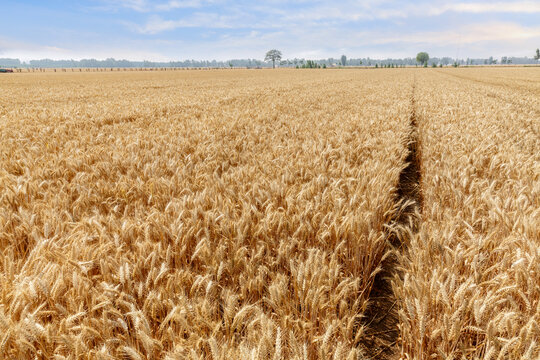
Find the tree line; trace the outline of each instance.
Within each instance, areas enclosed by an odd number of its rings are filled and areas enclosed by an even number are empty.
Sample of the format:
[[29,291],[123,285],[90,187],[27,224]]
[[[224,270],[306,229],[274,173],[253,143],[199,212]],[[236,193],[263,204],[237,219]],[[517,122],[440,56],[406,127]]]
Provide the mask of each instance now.
[[399,58],[373,59],[369,57],[361,58],[348,58],[344,55],[338,58],[314,59],[297,58],[282,59],[282,53],[275,49],[276,53],[267,54],[265,61],[256,59],[234,59],[225,61],[209,60],[190,60],[163,62],[118,60],[113,58],[102,60],[93,59],[71,60],[54,60],[50,59],[32,60],[26,62],[11,58],[0,58],[0,67],[13,68],[233,68],[237,67],[246,68],[267,68],[275,66],[294,68],[317,68],[347,66],[395,67],[423,65],[429,66],[438,65],[475,65],[508,64],[522,65],[527,64],[537,64],[540,57],[538,50],[534,57],[509,57],[505,56],[499,59],[491,57],[487,58],[478,58],[454,59],[450,57],[428,57],[425,63],[416,58]]
[[189,60],[164,62],[142,61],[117,60],[113,58],[109,58],[104,60],[91,59],[73,60],[55,60],[49,59],[31,60],[27,62],[20,61],[19,59],[5,58],[0,58],[0,66],[14,68],[218,68],[241,67],[255,68],[260,67],[268,67],[272,65],[263,61],[255,59],[234,59],[225,61],[209,60]]

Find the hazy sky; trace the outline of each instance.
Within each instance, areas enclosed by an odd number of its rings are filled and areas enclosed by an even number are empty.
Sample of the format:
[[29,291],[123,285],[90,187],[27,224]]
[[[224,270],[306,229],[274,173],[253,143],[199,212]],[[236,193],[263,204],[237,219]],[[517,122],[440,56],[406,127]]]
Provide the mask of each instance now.
[[381,58],[392,57],[414,57],[418,51],[427,50],[431,56],[470,57],[533,56],[536,48],[540,46],[540,1],[441,1],[437,0],[395,1],[304,0],[288,1],[156,0],[39,1],[21,0],[2,0],[0,4],[0,57],[17,57],[23,60],[43,58],[64,59],[96,58],[100,59],[108,57],[160,61],[183,59],[200,59],[263,58],[266,51],[272,48],[281,49],[285,58],[303,57],[315,59],[340,56]]

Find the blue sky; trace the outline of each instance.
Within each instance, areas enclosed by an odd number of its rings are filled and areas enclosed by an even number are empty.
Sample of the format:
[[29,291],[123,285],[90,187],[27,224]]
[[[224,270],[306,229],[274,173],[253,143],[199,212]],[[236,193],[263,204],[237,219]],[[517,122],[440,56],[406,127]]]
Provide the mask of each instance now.
[[23,60],[44,58],[63,59],[97,58],[102,59],[109,57],[142,60],[163,61],[185,59],[202,59],[263,58],[266,51],[272,48],[281,49],[285,58],[303,57],[315,59],[341,56],[381,58],[414,57],[418,51],[428,51],[431,56],[470,57],[533,56],[535,48],[540,47],[540,1],[449,1],[429,0],[406,1],[292,0],[249,1],[197,0],[125,0],[59,1],[2,0],[0,10],[0,57],[17,57]]

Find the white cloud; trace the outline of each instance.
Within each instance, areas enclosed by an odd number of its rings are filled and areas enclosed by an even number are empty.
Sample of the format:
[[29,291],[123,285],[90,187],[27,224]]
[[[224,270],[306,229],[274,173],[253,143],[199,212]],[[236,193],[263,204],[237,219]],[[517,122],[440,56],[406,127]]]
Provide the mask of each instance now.
[[525,27],[515,23],[493,22],[483,23],[463,26],[452,30],[418,32],[406,34],[399,34],[393,33],[380,36],[375,35],[363,43],[384,44],[391,44],[403,42],[408,43],[432,45],[445,44],[449,45],[464,44],[473,44],[481,42],[503,42],[532,39],[536,39],[540,38],[540,27]]
[[433,56],[454,56],[458,54],[467,57],[512,56],[524,56],[537,47],[536,43],[540,40],[540,27],[528,27],[508,22],[487,22],[471,25],[465,25],[451,30],[433,31],[421,31],[400,34],[392,31],[368,30],[348,33],[345,37],[340,27],[320,28],[292,28],[262,32],[254,31],[239,34],[188,42],[184,44],[185,51],[190,51],[184,56],[192,58],[214,58],[224,60],[233,57],[262,57],[265,51],[271,48],[281,49],[286,58],[302,57],[315,59],[331,57],[338,58],[343,52],[350,57],[370,57],[374,58],[397,57],[412,57],[416,52],[426,50]]
[[158,51],[145,50],[143,45],[140,49],[135,49],[124,46],[112,46],[105,44],[80,45],[80,46],[75,45],[69,48],[65,47],[49,46],[45,45],[19,41],[4,37],[0,37],[0,41],[1,57],[18,58],[22,61],[26,61],[46,58],[55,60],[68,59],[78,59],[89,58],[104,59],[112,57],[119,59],[142,60],[148,59],[155,61],[169,61],[174,59],[174,57],[164,55]]
[[540,2],[526,1],[510,2],[475,2],[453,3],[442,6],[443,12],[450,11],[469,13],[540,13]]
[[[394,0],[343,0],[336,2],[321,0],[276,0],[233,3],[222,0],[101,0],[116,16],[115,22],[125,24],[132,32],[111,37],[101,33],[100,41],[84,47],[74,40],[71,47],[63,43],[56,47],[53,39],[46,41],[48,45],[4,43],[0,37],[0,48],[5,56],[32,58],[46,57],[55,58],[107,57],[158,60],[194,58],[198,59],[261,58],[269,48],[280,48],[286,57],[322,58],[339,56],[344,53],[351,57],[391,57],[410,56],[418,50],[428,50],[432,56],[454,55],[458,48],[466,56],[525,56],[540,43],[540,25],[528,26],[511,22],[517,18],[516,14],[540,14],[540,1],[491,2],[478,0],[471,2],[462,1],[454,3],[440,0],[405,2]],[[431,18],[429,28],[420,31],[419,20]],[[176,29],[192,29],[175,33],[171,32]],[[136,24],[133,19],[144,19]],[[499,20],[485,22],[486,18]],[[461,24],[459,18],[468,19]],[[464,17],[456,14],[472,14]],[[490,14],[483,16],[474,14]]]
[[202,2],[197,0],[192,0],[190,1],[170,1],[166,3],[160,4],[155,5],[155,9],[158,11],[169,11],[174,9],[189,8],[197,8],[201,6],[202,6]]
[[201,0],[170,0],[166,2],[159,2],[144,0],[106,0],[106,5],[98,8],[104,10],[117,10],[123,8],[132,10],[143,13],[162,12],[167,12],[175,9],[192,8],[199,8],[209,1]]
[[146,11],[147,7],[147,1],[145,0],[116,0],[114,1],[110,1],[110,5],[112,6],[116,6],[128,8],[137,11]]
[[51,58],[57,58],[66,52],[66,49],[55,46],[49,46],[41,44],[36,44],[10,39],[11,38],[0,37],[0,49],[2,49],[1,53],[3,57],[14,57],[24,59],[36,58],[36,56]]
[[218,29],[235,28],[238,21],[238,17],[231,15],[222,15],[214,13],[196,13],[191,16],[184,19],[174,20],[166,20],[157,15],[152,15],[143,26],[133,25],[130,25],[140,33],[145,34],[156,34],[165,31],[173,30],[179,28],[199,28],[197,27],[212,29]]
[[[181,28],[205,27],[211,29],[232,29],[247,28],[260,29],[283,28],[297,28],[315,26],[337,26],[352,22],[360,22],[364,20],[380,20],[403,19],[414,17],[427,17],[438,16],[448,12],[473,13],[532,13],[540,13],[540,2],[523,1],[513,2],[471,2],[430,4],[426,3],[401,4],[395,0],[379,2],[344,0],[338,3],[329,3],[325,1],[310,2],[294,11],[286,6],[278,7],[279,0],[254,4],[246,7],[236,5],[213,7],[208,0],[169,1],[165,3],[150,4],[145,0],[115,0],[125,6],[138,11],[150,12],[169,11],[175,9],[204,7],[201,11],[175,19],[165,19],[155,14],[151,15],[144,24],[127,23],[129,27],[139,33],[146,34],[156,34]],[[302,4],[303,0],[294,2]]]
[[287,18],[291,20],[319,21],[324,20],[336,20],[349,21],[387,19],[398,18],[421,17],[437,16],[448,12],[469,13],[479,14],[482,13],[516,13],[531,14],[540,13],[540,2],[525,1],[511,2],[469,2],[445,3],[419,2],[408,4],[397,1],[389,1],[372,4],[363,2],[346,2],[326,4],[320,4],[303,10],[297,13],[287,15]]

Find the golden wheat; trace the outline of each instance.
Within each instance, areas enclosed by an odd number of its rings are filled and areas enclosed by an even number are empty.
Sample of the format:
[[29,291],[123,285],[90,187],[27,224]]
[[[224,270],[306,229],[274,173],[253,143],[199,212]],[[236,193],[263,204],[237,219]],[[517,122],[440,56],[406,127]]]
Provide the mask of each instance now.
[[[537,69],[414,69],[311,71],[277,70],[15,74],[1,79],[3,97],[0,113],[0,358],[130,359],[358,359],[388,356],[382,334],[390,332],[373,318],[373,311],[383,311],[377,318],[392,317],[396,303],[399,333],[396,352],[404,359],[537,359],[540,355],[540,84]],[[405,175],[409,159],[416,158],[422,171],[418,185]],[[377,289],[393,273],[392,294]],[[420,189],[418,200],[402,193]],[[388,308],[374,294],[388,296]]]
[[374,278],[387,251],[385,227],[396,211],[394,190],[406,155],[407,118],[412,77],[408,72],[187,71],[170,73],[48,74],[21,74],[2,83],[1,92],[10,94],[1,112],[0,245],[4,256],[0,259],[0,325],[3,331],[0,356],[11,358],[156,358],[271,359],[356,358],[363,353],[364,319]]
[[402,341],[401,358],[420,359],[434,358],[501,359],[538,359],[540,355],[540,230],[540,110],[539,83],[537,69],[457,70],[452,69],[418,73],[416,93],[420,139],[422,146],[422,186],[424,200],[419,233],[412,238],[403,259],[405,277],[394,282],[395,295],[401,301],[400,324]]

